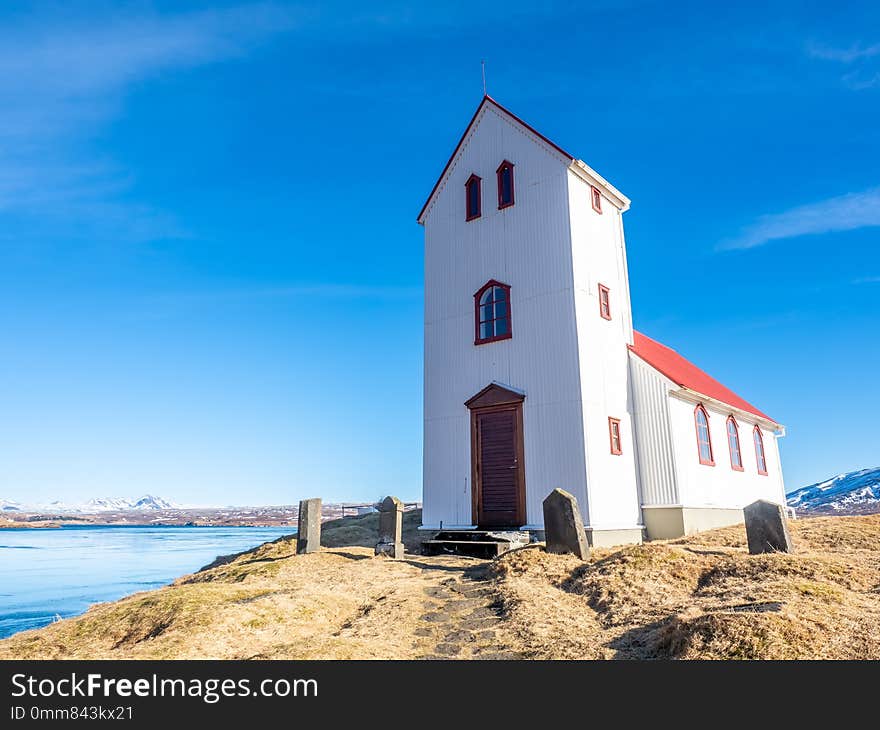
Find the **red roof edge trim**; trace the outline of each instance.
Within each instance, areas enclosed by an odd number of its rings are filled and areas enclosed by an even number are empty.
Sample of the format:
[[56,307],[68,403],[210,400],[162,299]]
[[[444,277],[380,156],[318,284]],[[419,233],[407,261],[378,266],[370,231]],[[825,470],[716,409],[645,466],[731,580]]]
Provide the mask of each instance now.
[[546,143],[563,156],[572,161],[576,158],[561,148],[488,95],[484,95],[481,101],[438,178],[417,217],[419,223],[423,216],[453,161],[457,155],[463,143],[477,119],[485,104],[489,102],[537,137]]
[[656,370],[679,386],[737,409],[759,417],[774,424],[779,425],[776,421],[745,400],[672,349],[654,340],[639,332],[634,331],[634,344],[628,348]]

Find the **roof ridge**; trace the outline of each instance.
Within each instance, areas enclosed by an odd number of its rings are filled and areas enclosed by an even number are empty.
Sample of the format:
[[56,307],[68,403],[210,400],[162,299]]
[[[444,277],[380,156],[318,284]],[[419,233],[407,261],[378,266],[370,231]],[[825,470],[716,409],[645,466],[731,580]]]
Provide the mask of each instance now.
[[747,412],[778,425],[777,421],[763,412],[695,364],[690,361],[674,349],[634,329],[634,344],[627,347],[654,369],[678,385],[742,411]]
[[487,102],[492,104],[498,109],[548,145],[571,162],[577,159],[558,145],[531,126],[492,97],[487,94],[482,97],[477,108],[450,156],[421,209],[417,217],[417,222],[421,223],[423,216],[438,190],[442,181],[446,175],[469,133]]

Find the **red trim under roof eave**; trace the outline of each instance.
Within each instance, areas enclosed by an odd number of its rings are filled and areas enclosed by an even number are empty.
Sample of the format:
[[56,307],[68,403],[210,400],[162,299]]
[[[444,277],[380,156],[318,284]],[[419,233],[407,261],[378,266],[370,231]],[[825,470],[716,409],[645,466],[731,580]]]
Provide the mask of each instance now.
[[778,425],[776,421],[749,403],[672,349],[656,341],[637,331],[634,331],[634,344],[628,348],[659,372],[680,386],[738,409],[752,414]]
[[431,201],[445,175],[485,104],[490,102],[503,112],[565,157],[572,161],[576,158],[554,143],[488,95],[485,95],[482,99],[470,121],[438,178],[417,217],[417,222],[421,221],[422,217]]

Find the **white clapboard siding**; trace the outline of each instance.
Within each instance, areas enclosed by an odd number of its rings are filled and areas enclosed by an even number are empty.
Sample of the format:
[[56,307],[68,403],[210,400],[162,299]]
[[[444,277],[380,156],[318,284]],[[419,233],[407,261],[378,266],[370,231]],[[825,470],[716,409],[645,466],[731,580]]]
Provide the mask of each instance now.
[[[785,504],[784,487],[775,434],[766,424],[762,424],[767,468],[767,476],[760,475],[757,470],[757,462],[752,433],[757,420],[742,413],[707,402],[702,402],[709,417],[709,425],[715,466],[702,465],[699,460],[694,421],[694,410],[698,401],[690,395],[684,396],[672,390],[668,400],[681,504],[690,507],[742,507],[758,499],[763,499]],[[727,417],[734,414],[738,423],[743,465],[743,471],[732,470],[726,427]]]
[[671,382],[635,355],[630,354],[635,427],[638,438],[639,481],[642,503],[649,506],[680,504],[675,475],[674,453],[669,415],[669,393]]
[[[693,416],[698,396],[682,388],[632,352],[633,334],[623,217],[630,201],[590,168],[567,155],[487,98],[418,220],[425,226],[425,339],[423,516],[424,526],[466,527],[474,523],[470,413],[464,403],[492,382],[523,393],[523,438],[527,528],[543,526],[542,501],[557,486],[576,495],[585,524],[597,530],[628,530],[640,535],[642,506],[741,507],[758,498],[785,501],[775,424],[737,410],[744,469],[731,470],[725,424],[729,411],[717,402],[706,403],[715,453],[715,467],[699,464]],[[510,287],[513,338],[475,347],[474,294],[492,278]],[[515,205],[498,210],[496,170],[504,159],[514,164]],[[474,173],[482,179],[482,217],[472,221],[465,220],[465,183]],[[758,475],[751,431],[761,421],[768,475]],[[609,417],[620,421],[622,454],[611,453]],[[611,320],[600,317],[599,284],[610,290]],[[602,213],[592,209],[591,185],[602,192]]]
[[[471,469],[469,412],[463,403],[493,381],[526,392],[523,415],[527,523],[542,525],[542,499],[557,486],[574,492],[588,521],[577,349],[568,218],[567,163],[557,152],[487,105],[425,216],[425,383],[424,524],[471,524]],[[510,285],[513,339],[475,347],[473,294],[490,278]],[[496,169],[504,158],[515,164],[515,206],[497,210]],[[483,179],[481,219],[465,222],[464,185],[474,172]]]

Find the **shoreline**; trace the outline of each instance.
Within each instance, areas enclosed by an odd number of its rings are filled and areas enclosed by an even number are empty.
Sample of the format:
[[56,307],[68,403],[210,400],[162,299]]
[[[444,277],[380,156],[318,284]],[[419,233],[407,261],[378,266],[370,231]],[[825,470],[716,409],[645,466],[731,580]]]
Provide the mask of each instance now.
[[[205,569],[209,566],[280,539],[296,538],[296,526],[282,525],[205,525],[201,526],[183,525],[71,523],[59,524],[44,522],[0,523],[0,546],[20,555],[29,555],[31,550],[41,550],[48,556],[70,545],[70,540],[80,541],[84,539],[91,544],[119,544],[134,540],[160,545],[170,539],[187,550],[186,546],[207,542],[210,552],[203,549],[200,555],[189,558],[186,565],[176,565],[167,570],[158,563],[159,573],[148,571],[142,575],[135,569],[114,575],[109,595],[102,583],[85,582],[84,595],[71,594],[67,585],[38,603],[30,603],[28,596],[17,603],[14,595],[10,603],[2,603],[0,614],[0,642],[13,639],[27,632],[38,632],[49,628],[59,621],[76,621],[95,608],[154,593]],[[28,563],[19,561],[10,571],[6,565],[0,565],[0,575],[14,583],[18,570],[28,570]],[[198,527],[206,533],[199,536],[192,530],[181,530],[186,536],[176,537],[177,528]],[[23,605],[30,606],[30,620],[21,621],[18,613]],[[63,535],[29,536],[34,530],[39,533],[44,530],[68,533]],[[223,528],[241,527],[241,537],[236,529]],[[86,532],[95,532],[95,537],[86,536]],[[129,529],[133,534],[122,537]],[[117,537],[108,537],[114,531]]]
[[297,528],[296,522],[284,523],[244,522],[230,523],[215,523],[193,522],[182,523],[172,522],[68,522],[12,522],[0,523],[0,530],[58,530],[68,527],[125,527],[138,528],[161,527],[244,528],[282,528],[289,527],[295,532]]
[[[276,505],[260,507],[196,507],[138,510],[111,510],[92,512],[36,511],[10,511],[0,513],[0,528],[53,528],[67,525],[122,526],[142,526],[235,527],[296,527],[298,523],[298,509],[296,505]],[[366,505],[349,503],[329,503],[323,505],[322,518],[323,523],[351,515],[353,510]]]
[[789,524],[795,550],[791,553],[749,554],[743,524],[667,541],[592,549],[587,560],[546,552],[538,543],[490,561],[451,555],[418,555],[420,513],[404,513],[405,556],[395,560],[374,555],[379,520],[376,514],[325,523],[320,552],[297,555],[295,538],[282,537],[245,552],[226,556],[161,588],[132,594],[118,601],[96,604],[83,614],[0,640],[0,659],[700,659],[880,659],[880,639],[874,630],[880,611],[880,516],[802,518]]

